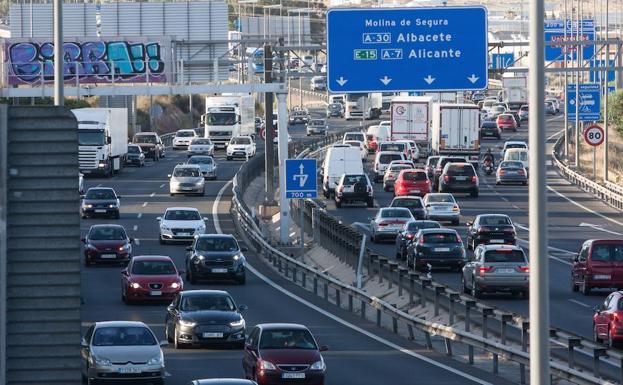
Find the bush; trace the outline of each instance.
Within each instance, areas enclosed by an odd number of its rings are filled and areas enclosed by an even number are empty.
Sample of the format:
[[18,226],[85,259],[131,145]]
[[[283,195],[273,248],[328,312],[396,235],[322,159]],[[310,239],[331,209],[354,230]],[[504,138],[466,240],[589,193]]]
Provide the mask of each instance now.
[[615,93],[609,95],[608,104],[608,113],[609,125],[615,129],[619,135],[623,135],[623,90],[620,90]]

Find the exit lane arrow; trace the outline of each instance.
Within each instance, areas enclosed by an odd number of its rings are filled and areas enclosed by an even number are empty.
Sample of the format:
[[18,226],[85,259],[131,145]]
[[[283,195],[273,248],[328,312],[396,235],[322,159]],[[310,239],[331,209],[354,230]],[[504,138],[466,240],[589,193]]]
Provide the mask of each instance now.
[[478,77],[474,74],[471,75],[471,76],[467,78],[472,84],[476,82],[479,78],[480,77]]
[[437,78],[434,78],[430,75],[427,76],[429,77],[424,78],[424,82],[425,80],[429,85],[433,83],[436,79]]
[[387,86],[392,80],[392,79],[387,77],[387,75],[385,75],[384,78],[379,79],[383,84]]
[[341,86],[344,86],[348,81],[348,80],[343,78],[343,76],[340,77],[340,78],[335,81]]

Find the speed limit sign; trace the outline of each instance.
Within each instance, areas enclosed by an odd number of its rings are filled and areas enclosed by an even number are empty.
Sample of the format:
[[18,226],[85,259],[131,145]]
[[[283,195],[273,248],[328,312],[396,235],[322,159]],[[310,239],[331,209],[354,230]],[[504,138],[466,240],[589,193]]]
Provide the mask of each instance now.
[[584,138],[586,143],[591,146],[598,146],[602,144],[604,140],[604,132],[603,128],[598,125],[592,125],[584,130]]
[[263,127],[260,131],[260,136],[265,142],[266,138],[266,129],[264,128]]

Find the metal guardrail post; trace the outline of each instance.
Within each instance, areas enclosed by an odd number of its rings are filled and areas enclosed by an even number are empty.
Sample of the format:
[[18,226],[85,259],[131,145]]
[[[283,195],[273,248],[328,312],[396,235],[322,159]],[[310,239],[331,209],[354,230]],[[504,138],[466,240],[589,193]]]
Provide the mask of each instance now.
[[[529,326],[529,322],[527,321],[523,321],[521,327],[521,348],[523,352],[527,351],[527,346]],[[519,366],[520,370],[520,384],[526,384],[526,369],[525,364],[521,363],[520,364]]]
[[451,326],[455,323],[455,303],[458,299],[459,301],[460,295],[457,293],[450,293],[449,296],[449,304],[448,321],[448,325]]
[[318,278],[316,274],[313,279],[313,287],[314,295],[317,295],[318,283]]
[[364,299],[361,299],[360,315],[362,319],[366,320],[366,313],[365,306],[366,308],[366,303]]
[[341,308],[341,294],[339,288],[336,288],[335,292],[336,298],[336,306],[339,308]]
[[378,270],[379,275],[378,280],[379,284],[383,283],[383,269],[384,265],[388,262],[387,258],[381,257],[379,257],[378,260],[379,265]]
[[[465,327],[465,332],[469,332],[471,328],[471,319],[470,314],[471,308],[476,306],[476,301],[470,300],[466,300],[465,303],[465,321],[464,319]],[[469,364],[473,365],[474,363],[474,350],[473,346],[469,345],[468,346],[468,360]]]
[[452,356],[452,350],[451,339],[449,338],[444,338],[445,345],[446,351],[447,356]]
[[420,288],[420,299],[419,297],[421,307],[425,307],[426,305],[426,287],[431,285],[432,281],[429,279],[423,279],[419,282],[421,283]]
[[513,316],[510,314],[503,314],[501,317],[501,325],[500,336],[501,342],[502,344],[506,344],[506,339],[507,323],[512,321]]
[[392,322],[393,332],[396,334],[398,334],[398,321],[396,317],[392,317]]
[[353,297],[352,293],[349,293],[348,296],[348,306],[349,312],[353,313]]
[[327,281],[324,286],[324,298],[327,302],[329,299],[329,282]]
[[482,311],[482,335],[484,339],[488,338],[488,317],[494,314],[494,309],[492,308],[483,308]]
[[388,261],[388,265],[387,263],[388,269],[388,288],[391,289],[393,288],[394,274],[397,270],[398,266],[398,262]]
[[581,346],[581,339],[577,338],[569,338],[568,341],[568,364],[570,368],[574,368],[575,364],[575,353],[574,348],[577,347]]
[[445,287],[439,286],[435,286],[434,301],[434,316],[437,317],[439,316],[439,298],[441,294],[445,293]]
[[408,275],[409,270],[406,267],[398,266],[398,283],[399,291],[398,295],[401,296],[403,295],[404,284],[403,280],[406,275]]
[[301,278],[302,286],[305,290],[306,288],[306,274],[305,270],[302,270],[301,273]]
[[415,282],[418,278],[419,280],[419,274],[415,272],[411,271],[410,270],[408,274],[409,278],[409,304],[412,305],[414,304]]
[[376,321],[377,326],[380,327],[381,325],[381,321],[382,313],[380,308],[377,308]]
[[604,348],[593,348],[593,374],[596,378],[600,376],[600,357],[605,356],[607,356],[607,350]]
[[622,383],[623,385],[623,358],[620,359],[619,370],[619,379],[620,377],[619,383]]

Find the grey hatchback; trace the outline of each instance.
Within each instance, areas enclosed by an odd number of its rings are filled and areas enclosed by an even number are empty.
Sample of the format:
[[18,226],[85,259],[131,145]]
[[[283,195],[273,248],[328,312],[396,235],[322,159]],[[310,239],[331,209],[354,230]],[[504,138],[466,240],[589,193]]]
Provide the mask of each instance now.
[[423,270],[425,266],[430,265],[433,267],[448,267],[460,270],[465,263],[465,248],[459,235],[454,229],[438,228],[423,229],[418,232],[413,241],[407,246],[407,264],[417,270]]

